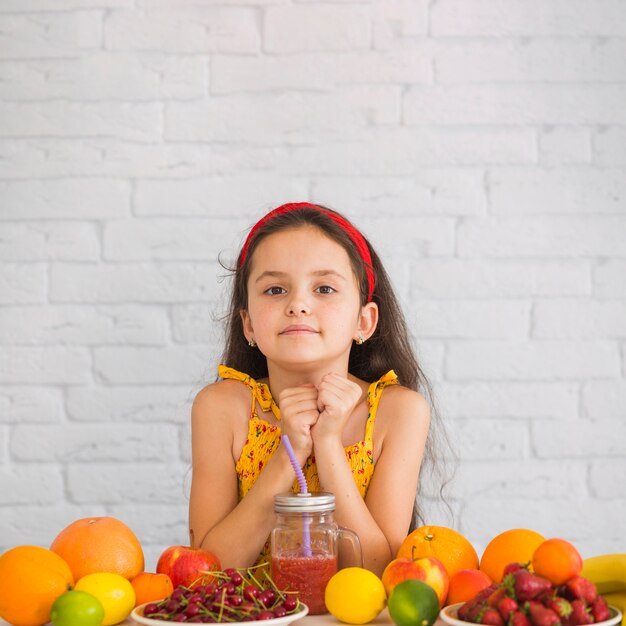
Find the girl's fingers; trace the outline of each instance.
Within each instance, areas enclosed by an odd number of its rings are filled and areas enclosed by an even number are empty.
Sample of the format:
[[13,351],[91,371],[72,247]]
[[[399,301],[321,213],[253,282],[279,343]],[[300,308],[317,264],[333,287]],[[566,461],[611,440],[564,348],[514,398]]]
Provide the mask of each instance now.
[[317,398],[317,407],[319,411],[323,411],[326,407],[331,406],[341,406],[345,401],[345,397],[340,395],[338,391],[331,389],[326,389],[321,391]]
[[285,423],[296,428],[300,426],[304,426],[308,428],[316,423],[319,417],[319,412],[316,407],[315,409],[307,411],[300,412],[296,414],[289,416],[285,421]]
[[299,387],[286,389],[280,395],[280,401],[281,419],[284,425],[284,429],[287,434],[294,433],[294,437],[303,437],[310,440],[310,429],[317,421],[319,417],[319,411],[317,405],[317,389],[312,385],[304,385]]
[[360,398],[361,394],[361,389],[358,384],[346,378],[334,373],[330,373],[323,378],[319,386],[319,391],[321,392],[325,390],[335,390],[335,392],[342,395],[346,394],[350,396]]
[[297,400],[293,402],[283,404],[281,408],[281,415],[282,419],[288,419],[294,416],[310,413],[318,413],[318,405],[316,399],[303,399],[301,400]]
[[315,405],[317,399],[318,391],[313,385],[304,385],[299,387],[286,389],[282,391],[279,397],[279,405],[282,413],[287,408],[308,402]]
[[355,383],[347,379],[334,374],[325,376],[320,385],[317,401],[318,407],[320,411],[329,409],[329,407],[334,407],[341,412],[350,411],[358,404],[362,394],[361,388]]

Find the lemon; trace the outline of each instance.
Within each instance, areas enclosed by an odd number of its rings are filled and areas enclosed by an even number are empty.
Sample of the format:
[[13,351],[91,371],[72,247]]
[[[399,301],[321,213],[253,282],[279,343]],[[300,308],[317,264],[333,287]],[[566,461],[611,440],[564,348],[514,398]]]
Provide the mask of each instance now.
[[438,617],[440,608],[437,595],[433,588],[422,581],[415,579],[410,579],[402,582],[394,587],[389,597],[388,606],[390,617],[396,626],[432,626]]
[[343,622],[351,624],[365,624],[375,619],[385,606],[386,594],[382,581],[372,572],[363,568],[355,567],[350,567],[338,571],[329,581],[325,590],[325,603],[328,610],[334,617]]
[[135,605],[135,592],[130,582],[119,574],[101,572],[86,575],[79,579],[74,588],[75,590],[90,593],[100,601],[104,609],[104,618],[101,626],[109,626],[124,621],[131,612]]

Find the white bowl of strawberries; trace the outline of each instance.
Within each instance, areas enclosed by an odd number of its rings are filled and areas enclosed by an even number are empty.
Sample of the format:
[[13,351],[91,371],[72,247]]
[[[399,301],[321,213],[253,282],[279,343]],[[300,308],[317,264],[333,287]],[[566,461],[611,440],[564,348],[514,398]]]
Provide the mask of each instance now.
[[446,606],[440,613],[440,619],[450,626],[467,626],[468,622],[490,626],[586,626],[592,624],[596,626],[614,626],[621,622],[623,614],[616,608],[608,605],[603,597],[597,593],[594,583],[581,576],[575,576],[562,585],[554,585],[549,581],[528,571],[525,567],[517,564],[510,564],[501,583],[490,585],[467,602]]

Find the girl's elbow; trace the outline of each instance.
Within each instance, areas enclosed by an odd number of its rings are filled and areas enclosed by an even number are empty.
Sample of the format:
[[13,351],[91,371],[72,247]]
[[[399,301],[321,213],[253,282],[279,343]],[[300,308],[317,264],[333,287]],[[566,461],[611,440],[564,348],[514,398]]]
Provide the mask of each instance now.
[[394,555],[387,540],[385,540],[380,542],[376,549],[368,554],[364,554],[363,557],[364,567],[380,577],[387,566],[393,559]]

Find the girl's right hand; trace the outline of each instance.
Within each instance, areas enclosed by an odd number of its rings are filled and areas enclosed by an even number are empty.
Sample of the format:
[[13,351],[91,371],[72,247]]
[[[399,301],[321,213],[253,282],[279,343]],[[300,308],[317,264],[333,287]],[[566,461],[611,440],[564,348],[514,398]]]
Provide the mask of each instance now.
[[311,384],[305,384],[297,387],[284,389],[279,396],[279,403],[281,418],[281,428],[282,434],[287,435],[301,467],[312,452],[313,442],[311,435],[311,429],[316,423],[319,417],[319,413],[317,404],[318,392],[317,388]]

